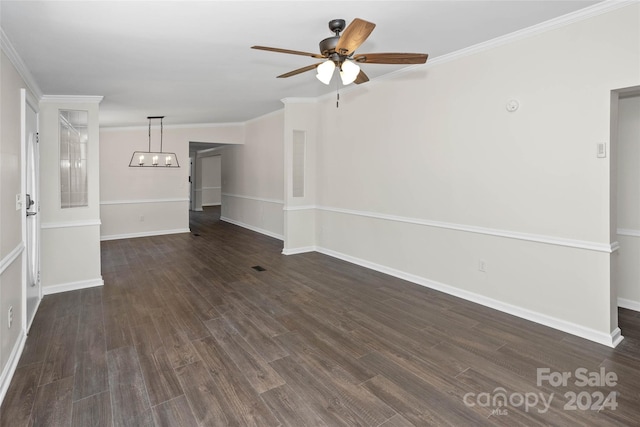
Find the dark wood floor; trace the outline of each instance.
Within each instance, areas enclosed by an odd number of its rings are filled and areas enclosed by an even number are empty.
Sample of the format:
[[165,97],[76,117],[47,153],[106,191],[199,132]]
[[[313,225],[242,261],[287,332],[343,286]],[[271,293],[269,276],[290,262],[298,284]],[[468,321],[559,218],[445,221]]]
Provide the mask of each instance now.
[[[0,411],[1,426],[292,426],[545,425],[572,426],[640,425],[640,313],[620,309],[620,323],[626,340],[615,350],[316,253],[282,257],[281,242],[219,221],[218,209],[208,209],[203,213],[192,213],[190,234],[102,242],[104,287],[45,296],[37,314],[17,370]],[[576,369],[617,374],[617,384],[582,386],[575,383]],[[550,373],[571,372],[567,385],[537,384],[537,368],[548,368]],[[597,404],[603,396],[614,396],[602,410]],[[541,398],[552,402],[547,412],[542,402]],[[499,407],[501,391],[507,404]]]

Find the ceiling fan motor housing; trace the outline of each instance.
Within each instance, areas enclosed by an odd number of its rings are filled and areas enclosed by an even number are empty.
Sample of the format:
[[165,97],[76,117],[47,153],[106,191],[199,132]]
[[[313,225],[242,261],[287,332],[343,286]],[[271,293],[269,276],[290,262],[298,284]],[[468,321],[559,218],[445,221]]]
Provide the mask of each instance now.
[[321,54],[329,59],[337,60],[339,58],[331,58],[332,54],[335,53],[335,49],[337,45],[340,38],[340,33],[345,29],[346,23],[344,19],[332,19],[328,24],[330,31],[334,32],[335,36],[330,37],[323,40],[319,43],[319,46]]
[[335,54],[335,49],[340,38],[340,36],[333,36],[322,40],[319,44],[320,51],[322,55],[326,57],[330,57],[334,52]]

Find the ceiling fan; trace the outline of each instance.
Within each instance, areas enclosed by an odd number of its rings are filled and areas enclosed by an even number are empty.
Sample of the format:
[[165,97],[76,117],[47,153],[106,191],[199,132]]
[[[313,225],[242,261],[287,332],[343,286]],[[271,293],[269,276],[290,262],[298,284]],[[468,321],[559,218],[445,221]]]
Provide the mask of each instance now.
[[392,64],[421,64],[426,62],[428,55],[419,53],[383,53],[355,54],[355,50],[367,39],[375,27],[375,24],[356,17],[345,29],[345,19],[334,19],[329,22],[329,28],[335,35],[321,41],[319,45],[321,54],[262,46],[251,46],[254,49],[306,56],[324,60],[324,61],[294,70],[276,77],[285,78],[316,69],[318,79],[325,84],[329,84],[336,68],[339,69],[341,78],[344,86],[353,82],[360,84],[369,81],[368,77],[360,68],[358,63]]

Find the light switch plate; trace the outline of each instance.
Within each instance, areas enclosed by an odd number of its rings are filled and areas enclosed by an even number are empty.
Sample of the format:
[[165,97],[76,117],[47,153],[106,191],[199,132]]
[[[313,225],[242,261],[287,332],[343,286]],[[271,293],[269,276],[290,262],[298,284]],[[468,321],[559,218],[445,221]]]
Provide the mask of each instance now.
[[16,209],[17,211],[21,209],[22,205],[22,198],[21,194],[16,194]]
[[607,157],[606,148],[606,143],[598,143],[597,146],[597,157],[600,158],[605,158]]

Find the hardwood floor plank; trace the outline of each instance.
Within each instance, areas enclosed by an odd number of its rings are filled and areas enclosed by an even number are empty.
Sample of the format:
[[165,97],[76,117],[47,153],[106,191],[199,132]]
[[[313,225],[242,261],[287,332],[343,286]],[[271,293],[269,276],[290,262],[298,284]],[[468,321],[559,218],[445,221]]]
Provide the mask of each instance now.
[[105,351],[98,348],[83,352],[76,356],[76,366],[74,380],[73,400],[75,401],[83,399],[88,396],[108,390],[108,371]]
[[133,346],[115,348],[107,352],[107,357],[109,377],[109,387],[114,416],[113,421],[114,427],[137,425],[148,425],[151,418],[150,405],[136,351]]
[[267,336],[271,337],[288,332],[288,329],[273,317],[265,313],[251,302],[235,292],[230,292],[224,295],[224,301],[226,301],[229,306],[235,309],[246,317]]
[[232,419],[228,420],[225,414],[223,404],[219,399],[218,386],[211,377],[203,362],[199,361],[190,364],[182,366],[176,369],[177,374],[194,415],[200,425],[214,426],[219,425],[239,425],[237,421]]
[[415,427],[414,424],[410,423],[407,419],[398,414],[395,415],[395,416],[391,418],[387,421],[380,425],[379,427]]
[[130,328],[130,319],[126,312],[128,304],[126,297],[118,297],[103,301],[104,318],[105,326],[106,346],[108,351],[122,347],[132,346]]
[[262,393],[273,388],[283,385],[284,381],[262,357],[237,333],[223,318],[208,320],[205,324],[217,342],[235,363],[245,376],[249,382],[258,393]]
[[305,399],[285,384],[285,385],[275,388],[265,392],[261,396],[264,401],[278,419],[283,426],[294,427],[306,426],[311,427],[322,427],[330,425],[331,418],[324,419],[312,409],[312,405]]
[[395,415],[395,411],[373,395],[361,387],[359,381],[337,364],[306,347],[300,338],[293,334],[287,334],[279,337],[282,341],[286,340],[292,350],[289,358],[307,371],[311,376],[325,385],[366,425],[378,425]]
[[[277,421],[268,408],[260,398],[259,394],[253,388],[245,377],[243,372],[219,349],[213,337],[208,337],[202,340],[194,341],[195,346],[203,361],[201,365],[192,364],[190,369],[196,369],[203,376],[202,369],[206,369],[215,385],[215,398],[225,415],[227,423],[243,426],[250,426],[277,425]],[[187,397],[194,406],[189,393],[185,390]]]
[[78,313],[57,318],[54,323],[51,340],[45,357],[44,364],[40,381],[40,385],[44,385],[65,378],[70,377],[74,375],[76,366],[75,345],[75,341],[78,329],[79,319]]
[[[340,366],[356,379],[361,382],[373,377],[375,373],[369,369],[360,360],[342,352],[340,349],[324,341],[319,339],[314,335],[304,334],[299,337],[304,342],[300,344],[301,351],[306,353],[313,352],[318,353],[320,357],[325,357]],[[289,340],[292,334],[284,334],[275,338],[276,341],[281,342],[283,347],[289,349],[296,350],[296,347],[292,347],[292,343]]]
[[172,313],[168,313],[161,309],[152,316],[154,324],[162,338],[169,361],[174,369],[181,366],[192,363],[200,359],[192,344],[183,331],[174,326],[176,323]]
[[71,424],[72,408],[72,399],[73,377],[66,377],[40,386],[38,388],[29,425],[32,426],[67,426]]
[[112,413],[110,393],[107,391],[97,394],[95,394],[73,403],[71,427],[112,427]]
[[348,335],[349,334],[337,328],[333,327],[313,316],[303,312],[298,312],[294,314],[278,317],[278,320],[282,322],[289,329],[293,331],[304,331],[304,335],[313,335],[331,345],[339,348],[353,357],[358,358],[370,352],[369,348],[353,341]]
[[[28,334],[24,349],[18,364],[19,367],[44,361],[52,334],[54,323],[54,316],[55,310],[50,310],[46,309],[42,311],[39,309],[34,319]],[[43,299],[41,306],[50,307],[54,308],[53,303],[49,304],[45,304]]]
[[243,280],[229,283],[229,286],[235,291],[257,306],[266,313],[275,317],[290,314],[290,311],[285,308],[281,303],[268,295],[269,290],[268,287],[253,280]]
[[403,348],[414,349],[419,353],[426,349],[442,342],[442,336],[436,336],[425,331],[411,328],[401,328],[401,324],[385,316],[379,316],[375,318],[357,311],[351,311],[347,315],[361,326],[349,335],[359,334],[365,330],[370,331],[369,335],[373,335],[377,339],[385,340],[396,345],[401,345]]
[[[80,312],[80,327],[76,338],[75,349],[76,364],[74,378],[73,402],[108,390],[108,373],[106,359],[106,348],[102,306],[99,300],[97,303],[84,305]],[[91,297],[96,298],[97,293],[87,293],[87,298]]]
[[164,345],[152,322],[148,322],[132,328],[132,336],[138,356],[141,370],[151,406],[155,406],[184,394],[167,354]]
[[17,368],[12,379],[9,387],[0,408],[0,426],[4,427],[21,426],[27,425],[31,416],[33,406],[35,399],[43,363],[37,363],[30,365],[25,365]]
[[156,406],[153,409],[153,413],[156,427],[177,427],[182,426],[186,427],[191,426],[196,426],[197,422],[192,412],[188,402],[185,396],[182,395]]
[[463,409],[456,405],[451,405],[441,399],[435,401],[432,393],[427,394],[425,398],[421,399],[414,393],[408,391],[403,387],[381,375],[378,375],[362,385],[396,410],[414,426],[450,426],[455,427],[463,425],[486,426],[492,425],[488,420],[470,410]]
[[291,389],[305,400],[309,402],[313,410],[324,419],[330,420],[328,425],[364,426],[368,425],[364,420],[352,411],[348,406],[349,402],[343,400],[335,392],[332,386],[328,384],[324,384],[307,371],[300,365],[291,359],[291,357],[287,357],[270,363],[285,380],[287,384]]
[[238,331],[239,335],[243,338],[268,362],[287,356],[288,352],[277,344],[273,339],[265,334],[258,328],[245,316],[241,312],[234,310],[229,310],[222,316],[232,327]]
[[[440,425],[490,425],[486,418],[464,405],[463,401],[455,396],[451,396],[404,368],[376,353],[371,353],[363,357],[370,366],[378,371],[379,375],[363,384],[375,395],[415,424]],[[429,403],[427,406],[425,400],[420,399],[428,399]]]
[[175,270],[166,270],[164,273],[168,280],[174,283],[183,283],[180,289],[191,308],[194,313],[198,316],[201,321],[205,321],[219,316],[219,312],[214,306],[223,304],[223,299],[219,292],[214,290],[210,283],[203,283],[197,279],[196,286],[177,269]]

